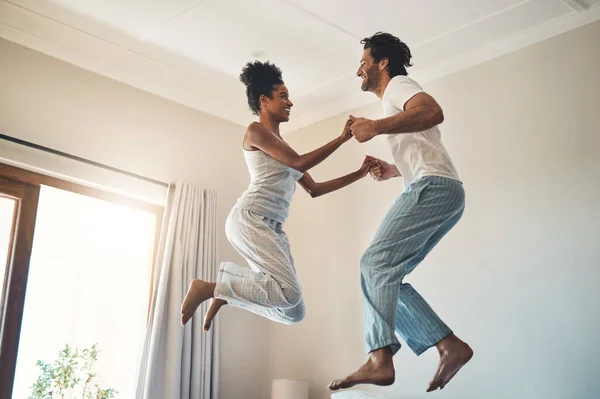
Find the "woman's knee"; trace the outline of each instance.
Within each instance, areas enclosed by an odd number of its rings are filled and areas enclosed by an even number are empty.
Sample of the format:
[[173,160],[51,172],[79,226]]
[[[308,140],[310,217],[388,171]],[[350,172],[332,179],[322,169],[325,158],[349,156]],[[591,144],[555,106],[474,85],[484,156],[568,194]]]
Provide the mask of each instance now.
[[287,309],[285,311],[287,318],[288,323],[289,325],[298,323],[302,321],[305,317],[306,313],[305,306],[303,301],[300,301],[295,307]]
[[285,308],[293,308],[298,306],[303,300],[303,295],[301,287],[298,285],[294,285],[287,288],[284,292],[285,300],[286,304]]

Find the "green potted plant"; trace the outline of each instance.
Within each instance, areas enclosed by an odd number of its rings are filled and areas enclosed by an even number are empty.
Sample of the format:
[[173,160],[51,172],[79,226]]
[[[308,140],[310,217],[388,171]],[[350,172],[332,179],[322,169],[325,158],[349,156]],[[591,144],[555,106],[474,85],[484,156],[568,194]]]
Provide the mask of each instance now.
[[118,392],[114,389],[110,388],[107,389],[101,388],[93,381],[96,375],[92,371],[92,365],[97,360],[98,350],[96,344],[81,350],[72,348],[67,343],[64,348],[59,351],[58,359],[51,363],[46,363],[38,359],[37,364],[42,373],[32,387],[32,392],[29,399],[64,399],[65,397],[75,399],[113,399]]

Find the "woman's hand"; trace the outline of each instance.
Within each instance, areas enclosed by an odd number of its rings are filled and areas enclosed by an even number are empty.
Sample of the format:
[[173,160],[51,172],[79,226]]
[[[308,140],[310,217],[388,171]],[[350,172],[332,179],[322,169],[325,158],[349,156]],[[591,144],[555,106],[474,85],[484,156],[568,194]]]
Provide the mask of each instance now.
[[366,156],[359,170],[361,173],[361,177],[363,177],[367,175],[371,169],[372,168],[377,166],[377,161],[379,161],[375,158],[370,156]]
[[348,119],[345,125],[342,133],[340,137],[342,141],[342,143],[344,143],[352,138],[351,126],[354,120]]
[[395,164],[390,164],[380,159],[374,157],[368,156],[367,158],[375,161],[375,165],[371,168],[370,167],[369,173],[374,180],[381,181],[387,180],[391,178],[401,176]]

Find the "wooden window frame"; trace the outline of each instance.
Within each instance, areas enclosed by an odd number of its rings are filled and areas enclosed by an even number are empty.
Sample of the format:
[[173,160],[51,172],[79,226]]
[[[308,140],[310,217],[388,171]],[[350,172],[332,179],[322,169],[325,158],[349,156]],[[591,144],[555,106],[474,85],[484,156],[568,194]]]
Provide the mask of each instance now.
[[1,293],[7,290],[3,307],[0,311],[1,318],[0,333],[0,398],[10,399],[13,388],[21,326],[34,233],[40,189],[43,185],[92,197],[155,214],[157,222],[156,226],[149,293],[148,310],[152,301],[155,265],[164,213],[164,207],[75,183],[39,173],[0,163],[0,192],[5,196],[16,201],[9,253],[6,261],[8,266],[4,283]]

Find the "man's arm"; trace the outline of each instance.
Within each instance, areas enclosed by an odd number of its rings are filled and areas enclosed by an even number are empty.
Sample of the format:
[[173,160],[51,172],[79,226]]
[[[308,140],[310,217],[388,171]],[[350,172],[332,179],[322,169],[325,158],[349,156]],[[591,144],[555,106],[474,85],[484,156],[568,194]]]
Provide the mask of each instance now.
[[365,142],[380,134],[416,133],[424,131],[442,123],[444,119],[443,111],[435,99],[426,93],[420,92],[407,101],[404,105],[404,111],[389,117],[377,120],[371,120],[364,118],[355,118],[351,116],[352,121],[351,132],[358,142]]
[[405,103],[404,111],[392,116],[386,118],[373,121],[377,134],[404,133],[410,133],[421,132],[432,128],[440,124],[444,121],[443,111],[437,102],[428,93],[420,92]]

